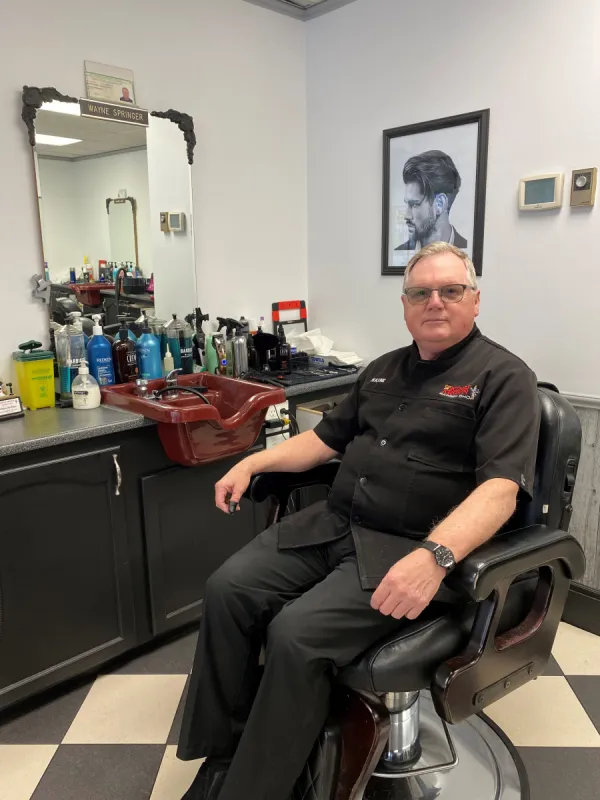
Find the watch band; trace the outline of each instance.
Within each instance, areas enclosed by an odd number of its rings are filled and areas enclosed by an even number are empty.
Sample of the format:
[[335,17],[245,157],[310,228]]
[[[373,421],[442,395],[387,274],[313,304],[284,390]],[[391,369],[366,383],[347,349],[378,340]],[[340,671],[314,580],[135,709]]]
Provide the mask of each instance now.
[[449,548],[430,540],[424,540],[418,543],[418,547],[426,549],[433,553],[439,566],[443,567],[448,574],[456,567],[456,561],[452,552]]

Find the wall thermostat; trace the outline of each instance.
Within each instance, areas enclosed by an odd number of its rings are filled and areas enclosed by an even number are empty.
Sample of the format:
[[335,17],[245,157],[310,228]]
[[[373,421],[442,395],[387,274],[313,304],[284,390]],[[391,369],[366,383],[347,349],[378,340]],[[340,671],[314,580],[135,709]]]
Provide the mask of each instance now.
[[525,211],[534,211],[554,209],[562,206],[563,196],[563,173],[553,173],[528,177],[521,179],[519,189],[519,209]]
[[592,207],[595,203],[595,199],[597,176],[597,167],[575,170],[572,173],[571,192],[570,205],[573,207]]
[[185,212],[168,212],[168,221],[169,231],[174,232],[183,232],[185,229]]

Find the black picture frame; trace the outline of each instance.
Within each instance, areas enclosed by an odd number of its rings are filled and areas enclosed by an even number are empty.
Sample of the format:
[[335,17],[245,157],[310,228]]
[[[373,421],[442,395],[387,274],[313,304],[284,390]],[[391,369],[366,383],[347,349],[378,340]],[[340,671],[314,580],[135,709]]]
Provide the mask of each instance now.
[[[407,266],[390,264],[390,247],[392,223],[391,194],[391,174],[392,162],[391,147],[393,140],[402,137],[417,136],[424,133],[440,132],[440,149],[443,153],[444,142],[443,131],[462,126],[477,124],[477,143],[474,157],[475,175],[470,187],[474,195],[471,256],[477,275],[482,276],[487,170],[490,110],[486,109],[473,112],[390,129],[383,131],[383,186],[382,225],[382,275],[404,275]],[[417,251],[410,249],[410,239],[394,249],[405,251],[407,255]],[[419,152],[416,140],[415,156]],[[426,150],[433,150],[430,144]]]

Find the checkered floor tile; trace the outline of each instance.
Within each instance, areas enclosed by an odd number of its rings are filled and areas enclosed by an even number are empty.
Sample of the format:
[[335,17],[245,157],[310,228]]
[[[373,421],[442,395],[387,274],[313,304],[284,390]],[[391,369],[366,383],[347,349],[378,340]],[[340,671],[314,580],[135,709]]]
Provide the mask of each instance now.
[[[110,673],[0,716],[0,800],[179,800],[195,776],[200,762],[182,763],[174,755],[197,633],[189,633],[122,665]],[[485,710],[500,725],[520,751],[530,778],[532,800],[595,800],[599,797],[600,775],[600,638],[562,623],[555,645],[554,654],[545,675]]]

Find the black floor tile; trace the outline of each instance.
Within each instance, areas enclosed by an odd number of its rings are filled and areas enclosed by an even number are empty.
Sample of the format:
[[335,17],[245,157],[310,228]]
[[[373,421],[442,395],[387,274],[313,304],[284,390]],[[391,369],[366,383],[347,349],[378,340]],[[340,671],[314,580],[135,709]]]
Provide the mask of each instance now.
[[49,699],[41,699],[39,703],[28,703],[26,707],[21,707],[13,714],[6,714],[0,717],[0,744],[4,745],[29,744],[60,744],[80,709],[91,687],[93,682],[90,682],[59,695],[54,695]]
[[146,800],[150,798],[165,751],[164,745],[64,745],[59,748],[30,800]]
[[190,633],[166,643],[139,656],[111,671],[111,674],[132,675],[188,674],[191,670],[199,631],[195,630]]
[[519,752],[525,764],[529,778],[531,791],[530,800],[597,800],[599,795],[600,777],[600,748],[519,748]]
[[563,676],[563,672],[555,659],[552,655],[548,664],[546,668],[542,674],[545,676]]
[[591,720],[600,733],[600,676],[567,676],[568,681]]
[[178,744],[185,703],[187,697],[189,682],[189,678],[188,678],[177,710],[167,742],[168,745],[174,745]]

